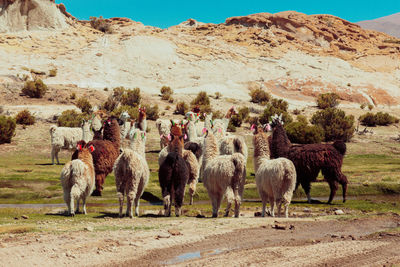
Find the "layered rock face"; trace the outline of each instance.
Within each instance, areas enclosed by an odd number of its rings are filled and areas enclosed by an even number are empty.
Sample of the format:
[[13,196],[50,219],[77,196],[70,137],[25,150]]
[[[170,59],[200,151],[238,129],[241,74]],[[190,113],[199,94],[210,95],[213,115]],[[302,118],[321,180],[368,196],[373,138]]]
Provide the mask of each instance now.
[[60,10],[54,2],[50,0],[0,0],[0,32],[14,32],[28,30],[53,30],[65,28],[68,26],[65,15]]

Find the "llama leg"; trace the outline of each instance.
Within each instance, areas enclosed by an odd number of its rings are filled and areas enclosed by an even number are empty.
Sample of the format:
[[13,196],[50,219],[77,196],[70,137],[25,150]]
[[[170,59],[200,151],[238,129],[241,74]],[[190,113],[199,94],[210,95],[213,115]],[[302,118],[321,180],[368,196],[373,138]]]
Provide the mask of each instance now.
[[135,200],[134,199],[135,211],[135,216],[137,216],[138,218],[139,214],[139,210],[140,200],[140,196],[141,195],[137,194]]
[[266,205],[268,198],[267,196],[262,189],[263,188],[259,188],[259,194],[262,201],[262,215],[260,216],[265,217],[266,209]]
[[96,189],[93,191],[92,196],[101,196],[102,194],[102,188],[103,182],[102,182],[104,179],[104,174],[102,173],[98,173],[100,174],[96,174],[95,181],[95,183]]
[[270,209],[270,215],[273,217],[275,217],[274,211],[275,201],[273,197],[269,197]]
[[329,199],[327,203],[330,204],[331,204],[332,201],[335,195],[338,188],[338,183],[336,181],[328,180],[327,178],[330,188],[331,192],[330,193]]
[[133,218],[133,206],[132,208],[133,203],[133,199],[134,199],[132,191],[131,193],[130,191],[127,195],[127,205],[126,216],[129,216],[129,218]]
[[311,205],[312,201],[310,193],[311,186],[309,181],[306,181],[304,180],[308,178],[303,178],[300,180],[302,180],[301,184],[306,194],[308,202],[309,203],[310,203]]
[[225,195],[227,200],[227,204],[225,212],[224,217],[228,217],[229,215],[229,211],[230,213],[231,206],[234,201],[234,194],[232,188],[229,186],[226,190]]
[[345,181],[341,182],[342,187],[343,199],[343,203],[347,202],[346,201],[347,184],[348,183],[347,181],[347,177],[343,175],[345,177]]
[[51,157],[52,155],[52,163],[54,166],[54,158],[56,158],[57,162],[57,164],[61,164],[59,163],[58,154],[60,150],[60,148],[55,146],[52,146]]
[[284,203],[285,211],[285,218],[288,218],[288,212],[289,204],[291,204],[286,202]]
[[215,192],[211,198],[212,200],[212,207],[213,211],[212,216],[214,218],[218,217],[218,213],[219,209],[223,196],[223,194],[218,192]]
[[79,198],[78,196],[77,201],[76,207],[75,214],[79,214],[80,213],[79,209],[80,197]]
[[71,191],[71,194],[69,198],[69,215],[74,216],[75,216],[74,204],[75,198],[74,200],[74,196]]
[[86,197],[83,197],[82,200],[83,214],[86,215],[87,215],[86,206]]
[[119,217],[123,217],[122,211],[123,211],[124,194],[124,193],[120,191],[120,192],[117,193],[119,200],[119,206],[120,204],[119,211]]
[[235,218],[238,218],[239,216],[241,202],[241,198],[239,194],[238,189],[235,189],[234,191],[235,211]]
[[169,193],[167,196],[166,194],[163,198],[164,208],[164,212],[165,210],[164,215],[167,217],[169,217],[171,212],[171,196]]
[[53,146],[52,145],[51,154],[52,165],[54,165],[55,150],[55,147]]
[[281,215],[281,209],[282,203],[282,199],[278,198],[276,201],[278,212],[278,217],[282,216]]
[[190,202],[190,203],[188,204],[193,205],[193,198],[196,191],[196,187],[197,181],[194,179],[189,185]]
[[71,204],[70,199],[71,197],[70,192],[64,192],[64,200],[67,206],[68,210],[68,215],[71,215]]

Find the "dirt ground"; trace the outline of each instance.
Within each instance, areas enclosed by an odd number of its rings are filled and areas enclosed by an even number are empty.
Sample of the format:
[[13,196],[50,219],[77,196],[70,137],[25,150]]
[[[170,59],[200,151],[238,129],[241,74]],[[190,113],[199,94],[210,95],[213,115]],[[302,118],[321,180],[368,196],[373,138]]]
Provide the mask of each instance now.
[[[392,266],[400,263],[400,252],[398,248],[400,233],[389,230],[400,227],[400,215],[367,216],[369,217],[340,219],[340,215],[333,218],[320,217],[314,218],[267,218],[255,217],[252,213],[244,212],[240,218],[197,218],[193,217],[175,218],[166,218],[151,214],[136,219],[103,217],[97,222],[80,226],[81,230],[64,232],[50,233],[7,234],[0,237],[0,252],[1,266],[161,266],[165,265],[192,266],[220,266],[227,264],[238,266],[250,265],[255,266],[265,265],[272,266],[355,266]],[[63,227],[64,221],[59,225],[53,225],[58,229]],[[51,222],[43,221],[44,227],[48,227]],[[287,229],[275,229],[276,225]]]

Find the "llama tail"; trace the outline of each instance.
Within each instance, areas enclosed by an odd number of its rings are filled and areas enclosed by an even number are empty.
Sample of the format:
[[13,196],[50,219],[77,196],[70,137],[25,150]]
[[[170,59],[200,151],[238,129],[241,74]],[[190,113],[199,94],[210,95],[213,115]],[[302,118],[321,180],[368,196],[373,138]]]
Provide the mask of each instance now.
[[239,185],[243,178],[244,180],[245,178],[245,160],[243,155],[239,153],[234,153],[232,156],[232,161],[235,167],[234,170],[234,174],[232,178],[232,185],[236,185],[232,188],[234,189]]
[[345,155],[346,151],[346,146],[345,142],[344,142],[340,140],[333,142],[333,145],[338,152],[342,155]]
[[247,154],[245,150],[245,147],[243,143],[244,142],[241,138],[235,137],[233,140],[233,144],[235,149],[234,151],[241,154],[245,156]]

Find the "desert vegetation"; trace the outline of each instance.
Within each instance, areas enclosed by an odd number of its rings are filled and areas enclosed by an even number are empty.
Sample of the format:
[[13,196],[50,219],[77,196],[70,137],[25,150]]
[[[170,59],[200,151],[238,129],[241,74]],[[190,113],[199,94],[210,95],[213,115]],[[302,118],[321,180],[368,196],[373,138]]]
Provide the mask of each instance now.
[[21,92],[25,95],[26,95],[32,98],[42,98],[45,94],[47,90],[47,86],[41,79],[37,79],[33,81],[26,81],[24,87],[23,87]]

